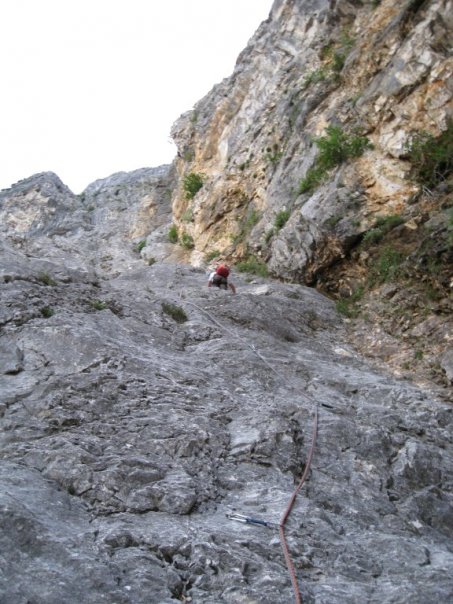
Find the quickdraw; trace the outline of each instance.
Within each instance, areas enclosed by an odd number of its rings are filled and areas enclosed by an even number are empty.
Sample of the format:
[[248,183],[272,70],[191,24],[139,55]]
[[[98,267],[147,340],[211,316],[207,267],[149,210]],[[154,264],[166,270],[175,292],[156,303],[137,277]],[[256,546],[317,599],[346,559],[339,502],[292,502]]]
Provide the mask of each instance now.
[[[308,475],[310,468],[316,442],[318,422],[318,408],[315,403],[315,411],[311,445],[305,466],[303,474],[289,501],[288,505],[278,525],[276,524],[240,514],[226,514],[230,519],[254,525],[264,526],[268,528],[278,528],[284,556],[293,587],[295,598],[295,604],[302,604],[302,601],[293,562],[289,550],[284,530],[286,522],[290,514],[298,494],[302,487]],[[240,336],[224,326],[212,316],[209,312],[192,302],[187,301],[187,303],[193,306],[206,315],[217,325],[223,330],[230,333],[242,342],[254,352],[262,362],[276,374],[281,380],[285,381],[283,377],[259,352],[255,347],[244,340]],[[324,406],[330,407],[328,404]]]

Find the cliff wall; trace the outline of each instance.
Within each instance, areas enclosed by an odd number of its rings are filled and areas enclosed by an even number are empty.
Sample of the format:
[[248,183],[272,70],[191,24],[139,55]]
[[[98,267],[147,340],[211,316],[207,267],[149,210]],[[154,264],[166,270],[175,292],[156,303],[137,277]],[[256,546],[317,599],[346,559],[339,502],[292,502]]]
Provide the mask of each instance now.
[[[54,173],[37,174],[0,193],[0,603],[234,604],[288,604],[293,593],[276,527],[307,465],[316,409],[320,420],[311,470],[287,523],[286,532],[303,600],[308,604],[452,602],[453,595],[453,512],[451,246],[450,80],[451,2],[300,2],[279,1],[240,57],[235,71],[174,125],[180,153],[173,165],[116,174],[91,184],[82,195],[74,195]],[[237,295],[205,286],[209,257],[232,259]],[[233,512],[270,522],[272,528],[230,520]],[[257,267],[275,279],[252,274]]]
[[[446,371],[453,380],[451,361],[444,356],[451,345],[451,291],[453,224],[453,123],[453,59],[450,52],[453,35],[453,4],[446,0],[388,2],[308,1],[281,0],[274,3],[273,9],[239,57],[233,74],[218,85],[175,123],[172,134],[179,151],[174,165],[179,177],[172,198],[174,222],[190,262],[203,267],[212,257],[224,257],[243,270],[267,272],[280,279],[312,285],[336,298],[347,314],[371,318],[374,328],[361,327],[355,344],[404,373],[422,365],[425,361],[427,374],[437,380]],[[426,173],[426,156],[435,164],[430,175]],[[188,186],[192,177],[199,177],[199,189]],[[382,327],[387,334],[384,341],[374,333]],[[376,335],[362,339],[365,331]]]

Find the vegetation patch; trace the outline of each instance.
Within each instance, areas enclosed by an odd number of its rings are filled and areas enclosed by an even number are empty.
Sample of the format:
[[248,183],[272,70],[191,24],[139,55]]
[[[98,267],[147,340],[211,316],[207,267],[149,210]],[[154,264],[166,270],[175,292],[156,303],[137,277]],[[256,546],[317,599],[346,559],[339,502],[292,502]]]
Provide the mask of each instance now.
[[48,306],[47,306],[40,308],[41,315],[45,318],[49,318],[54,315],[55,312],[54,309]]
[[336,73],[338,73],[342,71],[346,58],[344,54],[340,52],[335,52],[332,57],[331,66],[332,71]]
[[275,145],[274,143],[273,147],[267,147],[265,157],[268,162],[274,165],[275,165],[279,162],[283,155],[283,152],[276,143]]
[[385,217],[379,217],[376,221],[374,225],[370,230],[366,232],[363,238],[363,243],[368,245],[377,243],[382,240],[385,235],[394,228],[398,226],[404,222],[404,219],[399,215],[390,215]]
[[274,228],[272,228],[268,230],[265,235],[265,241],[267,245],[275,234],[276,233],[276,229]]
[[362,286],[355,289],[351,296],[347,298],[342,298],[336,301],[336,308],[339,313],[349,318],[354,318],[358,316],[360,310],[357,304],[362,298],[365,292],[365,288]]
[[303,89],[308,88],[311,84],[321,82],[327,80],[329,74],[329,70],[325,68],[319,68],[312,71],[305,77],[303,84]]
[[449,121],[447,129],[438,138],[426,132],[421,132],[413,134],[406,148],[408,159],[412,165],[414,179],[421,184],[429,188],[435,186],[445,179],[453,170],[453,121]]
[[188,319],[187,315],[184,310],[184,309],[176,305],[170,303],[162,302],[162,311],[169,316],[178,323],[185,323]]
[[170,226],[168,233],[168,238],[171,243],[177,243],[178,239],[178,231],[176,225],[175,226],[174,224]]
[[49,274],[45,272],[43,272],[39,274],[37,278],[40,283],[47,286],[53,286],[57,285],[57,282],[52,278],[51,278]]
[[140,253],[146,245],[146,240],[142,240],[136,244],[134,248],[134,250],[138,253]]
[[245,225],[248,230],[251,230],[259,221],[261,217],[261,215],[257,210],[253,208],[246,218]]
[[197,192],[202,188],[203,184],[203,175],[198,173],[192,172],[184,176],[183,181],[183,191],[184,189],[186,199],[190,200],[193,199]]
[[327,170],[339,165],[349,159],[361,156],[365,150],[372,147],[367,137],[361,135],[358,131],[349,133],[344,131],[340,126],[328,126],[326,129],[326,135],[313,139],[319,150],[316,162],[318,166]]
[[274,225],[277,230],[277,232],[284,226],[290,217],[292,211],[288,210],[280,210],[282,211],[278,212],[275,218]]
[[268,269],[266,264],[264,261],[260,260],[253,256],[249,256],[247,259],[236,264],[235,267],[239,272],[249,273],[261,276],[262,277],[268,277]]
[[108,308],[108,304],[104,301],[99,299],[92,299],[90,303],[93,309],[96,310],[103,310]]
[[314,166],[308,170],[305,177],[301,181],[299,187],[299,194],[301,194],[314,191],[321,183],[324,179],[326,174],[325,170],[318,167]]
[[354,45],[355,41],[347,32],[343,32],[338,41],[332,42],[324,46],[321,50],[320,57],[323,62],[323,66],[312,71],[305,77],[303,84],[303,89],[307,88],[311,84],[326,81],[338,81],[340,73],[343,69],[347,56]]
[[304,179],[300,182],[299,189],[299,193],[311,192],[323,181],[329,170],[345,162],[350,159],[359,157],[368,149],[373,148],[367,137],[361,135],[358,131],[347,133],[339,126],[327,126],[325,135],[312,139],[319,150],[313,167],[308,170]]
[[401,276],[401,265],[405,257],[402,253],[387,245],[378,258],[376,263],[371,270],[371,282],[382,283],[392,281]]
[[195,246],[193,238],[189,233],[183,232],[180,238],[180,245],[186,249],[193,249]]

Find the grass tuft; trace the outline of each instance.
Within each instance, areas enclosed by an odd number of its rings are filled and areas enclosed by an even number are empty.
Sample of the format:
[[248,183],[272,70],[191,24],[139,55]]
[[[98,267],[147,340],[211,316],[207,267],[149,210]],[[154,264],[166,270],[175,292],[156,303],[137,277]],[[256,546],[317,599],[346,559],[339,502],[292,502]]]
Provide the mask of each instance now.
[[170,303],[162,302],[162,308],[163,312],[169,316],[178,323],[185,323],[188,319],[187,315],[184,310],[184,309],[176,305]]

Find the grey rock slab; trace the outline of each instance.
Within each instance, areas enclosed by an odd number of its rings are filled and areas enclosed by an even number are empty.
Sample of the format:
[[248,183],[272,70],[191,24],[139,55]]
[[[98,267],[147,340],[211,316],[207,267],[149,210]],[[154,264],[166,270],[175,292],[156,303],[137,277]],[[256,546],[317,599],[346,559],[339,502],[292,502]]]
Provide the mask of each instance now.
[[[447,597],[449,580],[444,569],[451,570],[450,531],[452,503],[451,408],[410,384],[373,370],[343,342],[343,327],[332,302],[311,289],[274,282],[247,284],[238,277],[238,295],[207,290],[203,270],[158,263],[99,282],[97,297],[115,302],[115,308],[96,311],[77,302],[81,283],[65,283],[57,311],[51,318],[35,317],[22,325],[9,324],[0,339],[5,358],[15,361],[16,348],[23,351],[22,371],[8,373],[10,398],[0,420],[2,460],[28,477],[32,490],[43,483],[77,506],[80,532],[91,534],[96,557],[78,568],[82,580],[72,595],[57,581],[45,597],[74,602],[84,599],[99,574],[112,602],[179,602],[183,596],[198,602],[288,602],[293,598],[277,532],[228,520],[227,513],[234,511],[278,523],[304,467],[312,434],[314,406],[319,407],[319,432],[309,481],[301,492],[287,526],[288,540],[306,602],[427,601],[435,594]],[[55,563],[55,556],[46,549],[37,552],[38,585]],[[164,301],[183,308],[188,320],[180,324],[162,310]],[[18,515],[23,487],[8,486]],[[80,546],[60,538],[63,559]],[[9,567],[4,578],[17,583],[20,565]],[[46,297],[50,287],[39,287],[34,295]],[[122,580],[117,585],[108,583],[116,571]],[[35,498],[33,508],[39,511],[46,503]],[[19,594],[35,594],[28,586],[21,586]],[[16,550],[11,540],[5,551]],[[37,285],[23,281],[30,290]]]
[[55,484],[44,479],[38,471],[29,469],[20,464],[2,461],[0,468],[0,518],[1,528],[0,535],[2,563],[0,567],[0,602],[24,602],[28,601],[54,603],[65,601],[70,602],[82,601],[91,603],[108,602],[126,603],[131,601],[126,590],[120,586],[122,579],[120,570],[105,556],[100,555],[94,532],[90,528],[90,515],[84,504],[69,495]]
[[[2,195],[4,240],[0,248],[0,363],[0,521],[4,530],[0,533],[0,602],[169,604],[173,602],[286,604],[294,598],[277,531],[233,521],[228,516],[232,511],[278,524],[305,469],[313,431],[314,411],[318,407],[319,425],[312,466],[285,527],[305,603],[380,602],[446,602],[451,600],[453,567],[451,540],[453,497],[452,407],[428,391],[373,368],[346,343],[345,325],[332,302],[311,288],[233,274],[237,295],[207,287],[205,270],[161,260],[148,266],[133,248],[142,216],[149,218],[146,229],[162,228],[166,221],[162,195],[168,183],[166,171],[146,172],[123,174],[93,184],[83,199],[74,200],[52,176],[39,177]],[[69,230],[59,230],[57,214],[71,213],[71,203],[78,204],[74,216],[61,218]],[[37,208],[20,200],[31,193]],[[154,204],[163,212],[140,213]],[[9,218],[18,215],[28,231]]]

